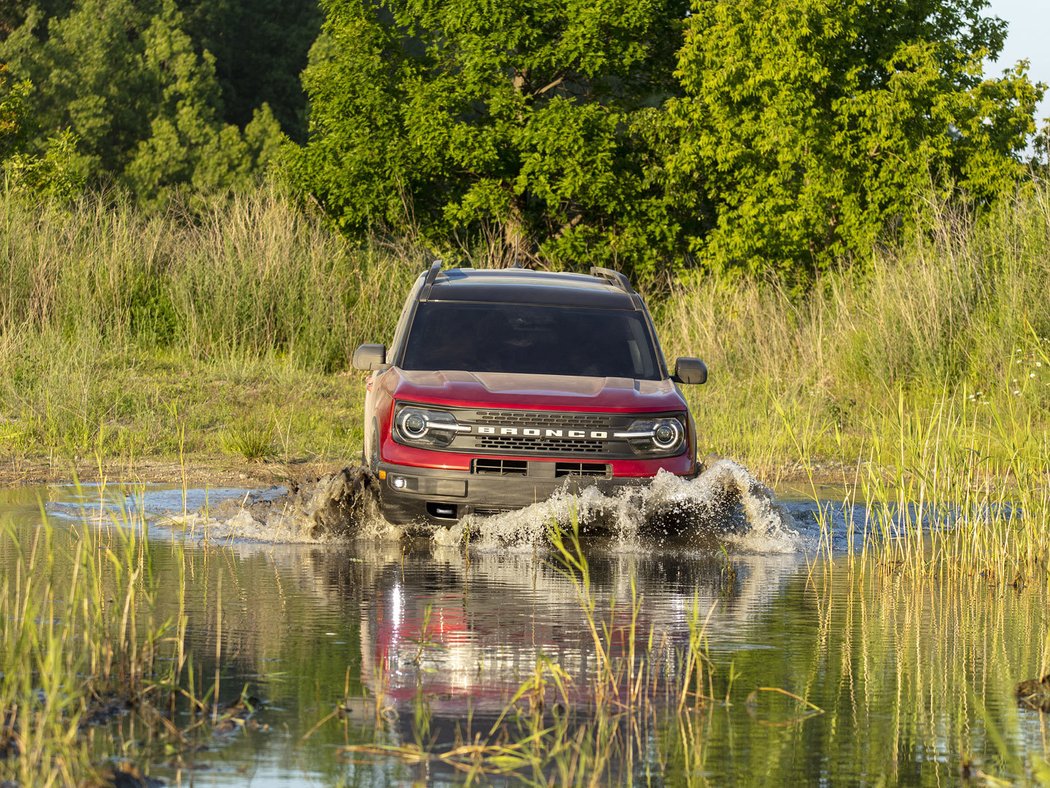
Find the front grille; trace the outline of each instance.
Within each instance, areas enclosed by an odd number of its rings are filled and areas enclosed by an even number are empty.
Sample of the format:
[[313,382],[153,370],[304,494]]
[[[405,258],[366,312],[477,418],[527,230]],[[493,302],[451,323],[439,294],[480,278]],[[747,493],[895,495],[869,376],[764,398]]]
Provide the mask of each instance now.
[[[476,408],[448,408],[458,424],[470,429],[454,434],[449,445],[441,447],[441,451],[555,460],[595,462],[599,460],[634,459],[640,457],[628,439],[614,437],[616,433],[629,431],[633,423],[641,418],[684,417],[681,413],[654,412],[650,413],[610,413]],[[498,475],[521,474],[520,470],[505,467],[471,465],[474,473]],[[666,456],[655,452],[645,457]],[[564,475],[571,475],[578,472],[567,470]],[[570,432],[579,437],[570,437]]]
[[534,438],[507,436],[485,436],[477,436],[476,443],[477,448],[517,452],[526,452],[532,454],[546,453],[589,454],[598,454],[604,451],[604,442],[599,440]]
[[497,459],[475,459],[473,462],[473,470],[474,474],[507,476],[508,475],[526,475],[528,470],[528,465],[526,461],[505,460]]
[[493,410],[477,410],[475,416],[477,423],[495,423],[509,426],[532,427],[540,426],[548,428],[585,429],[595,430],[608,429],[610,421],[610,416],[602,414],[574,413],[559,413]]
[[557,462],[555,465],[555,474],[556,478],[570,476],[606,477],[610,476],[610,465],[600,463],[566,462]]

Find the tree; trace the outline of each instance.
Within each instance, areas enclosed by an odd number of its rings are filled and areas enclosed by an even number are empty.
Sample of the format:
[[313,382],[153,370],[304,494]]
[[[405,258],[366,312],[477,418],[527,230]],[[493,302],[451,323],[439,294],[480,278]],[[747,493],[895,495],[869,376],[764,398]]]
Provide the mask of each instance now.
[[240,129],[221,123],[222,103],[212,55],[197,48],[185,30],[185,19],[173,0],[72,0],[65,15],[43,18],[37,7],[29,7],[22,25],[0,43],[0,60],[6,60],[12,72],[35,84],[31,111],[38,131],[28,146],[31,154],[65,155],[74,139],[85,176],[94,183],[112,181],[129,186],[145,204],[160,205],[179,187],[192,186],[203,195],[243,186],[264,164],[258,157],[264,151],[272,155],[273,141],[259,142],[261,133],[275,138],[280,134],[269,110],[262,106],[249,136],[256,141],[249,145]]
[[590,0],[516,0],[495,4],[478,0],[452,0],[436,3],[423,0],[321,0],[326,20],[303,79],[310,100],[309,141],[289,163],[295,180],[346,232],[420,232],[434,247],[447,248],[479,238],[497,238],[510,254],[540,254],[553,264],[612,263],[651,277],[670,259],[664,222],[665,208],[657,150],[660,104],[676,90],[672,69],[687,5],[685,0],[620,0],[595,6]]
[[29,97],[31,92],[31,84],[26,80],[13,80],[5,64],[0,63],[0,163],[9,156],[20,151],[25,144]]
[[306,97],[301,85],[301,73],[306,66],[308,53],[320,30],[321,13],[316,0],[181,0],[179,6],[186,18],[186,31],[197,46],[215,55],[215,70],[223,100],[222,120],[242,128],[251,122],[257,109],[267,103],[282,127],[294,140],[303,140],[306,129]]
[[890,229],[907,222],[914,201],[932,187],[945,193],[956,187],[979,204],[1014,186],[1023,170],[1018,157],[1034,128],[1034,108],[1044,88],[1029,81],[1023,64],[994,80],[982,77],[982,60],[997,55],[1005,37],[1005,23],[982,15],[986,0],[844,0],[697,0],[689,18],[677,71],[685,94],[667,105],[678,145],[668,161],[669,182],[682,208],[704,216],[705,229],[689,238],[690,248],[705,266],[716,269],[811,271],[867,250]]
[[25,191],[35,196],[45,195],[62,199],[71,199],[81,192],[85,176],[85,162],[77,152],[75,135],[67,131],[46,139],[41,155],[27,153],[32,124],[30,109],[32,85],[28,80],[13,81],[5,64],[0,64],[0,167],[4,173],[6,186]]
[[[151,20],[143,35],[143,66],[153,93],[146,102],[152,112],[149,135],[139,141],[125,170],[126,180],[146,204],[163,206],[181,186],[192,186],[194,196],[208,195],[231,188],[243,187],[252,180],[266,144],[250,145],[237,127],[222,124],[220,118],[221,98],[214,68],[214,59],[209,52],[197,53],[189,36],[184,30],[182,14],[169,2]],[[249,138],[279,135],[279,129],[268,107],[263,104],[245,130]]]

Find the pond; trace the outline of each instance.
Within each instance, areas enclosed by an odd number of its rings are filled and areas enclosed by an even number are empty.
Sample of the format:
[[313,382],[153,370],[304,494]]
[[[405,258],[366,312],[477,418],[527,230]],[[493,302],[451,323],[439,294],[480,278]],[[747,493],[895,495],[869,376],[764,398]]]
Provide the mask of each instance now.
[[[187,748],[153,736],[131,708],[87,730],[98,759],[118,757],[132,740],[143,772],[168,784],[219,785],[477,783],[509,784],[533,780],[672,785],[740,782],[946,784],[968,776],[1030,781],[1050,753],[1048,716],[1018,707],[1013,688],[1045,667],[1048,599],[1045,584],[1015,589],[947,576],[916,577],[846,552],[848,515],[831,490],[823,507],[783,494],[775,504],[790,515],[791,540],[757,546],[730,539],[700,546],[649,538],[588,540],[561,553],[544,540],[495,545],[479,540],[378,537],[293,545],[173,528],[159,515],[245,495],[245,491],[53,486],[0,491],[0,519],[9,529],[0,542],[0,571],[12,578],[19,553],[47,521],[53,528],[53,553],[59,563],[83,529],[142,528],[158,620],[185,617],[185,646],[202,696],[213,688],[222,708],[248,709]],[[822,518],[834,530],[830,551],[818,525]],[[143,519],[111,517],[119,511],[139,512]],[[191,712],[173,707],[174,723]]]

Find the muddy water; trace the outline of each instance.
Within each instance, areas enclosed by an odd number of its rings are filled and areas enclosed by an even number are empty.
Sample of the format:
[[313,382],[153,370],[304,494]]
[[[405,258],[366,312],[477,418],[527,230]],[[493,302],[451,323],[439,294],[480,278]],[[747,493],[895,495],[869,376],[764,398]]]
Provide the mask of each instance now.
[[[177,588],[181,561],[187,582],[188,638],[200,676],[219,675],[222,698],[233,699],[245,689],[260,700],[253,727],[218,734],[200,751],[184,753],[178,766],[162,751],[146,767],[165,782],[201,785],[460,783],[465,775],[438,761],[421,764],[345,749],[359,744],[415,745],[439,752],[490,727],[543,658],[560,665],[570,679],[560,703],[579,712],[584,726],[597,660],[574,585],[552,556],[543,537],[548,520],[564,518],[572,508],[601,515],[609,530],[586,546],[596,615],[609,626],[608,649],[619,659],[633,653],[670,662],[686,648],[695,609],[706,619],[709,701],[681,715],[673,698],[658,699],[642,736],[618,754],[607,779],[660,784],[837,782],[842,783],[953,784],[967,771],[1024,781],[1050,748],[1047,720],[1014,704],[1013,685],[1038,673],[1048,621],[1046,589],[1012,591],[906,580],[887,572],[851,564],[846,554],[819,554],[818,508],[806,502],[776,499],[728,466],[698,485],[663,480],[634,500],[556,500],[529,511],[449,530],[432,539],[409,539],[373,523],[364,540],[288,527],[290,532],[266,532],[266,512],[282,491],[197,490],[48,487],[0,492],[0,514],[26,542],[45,516],[56,526],[56,540],[80,527],[113,528],[111,513],[128,508],[145,512],[158,588]],[[848,513],[828,502],[821,514],[836,530],[833,543],[842,549]],[[0,571],[7,572],[14,555],[6,536],[0,543]],[[157,604],[173,616],[177,600],[160,592]],[[635,628],[629,626],[631,599],[641,599]],[[485,782],[512,783],[512,778],[489,776]],[[679,538],[668,537],[677,517]]]

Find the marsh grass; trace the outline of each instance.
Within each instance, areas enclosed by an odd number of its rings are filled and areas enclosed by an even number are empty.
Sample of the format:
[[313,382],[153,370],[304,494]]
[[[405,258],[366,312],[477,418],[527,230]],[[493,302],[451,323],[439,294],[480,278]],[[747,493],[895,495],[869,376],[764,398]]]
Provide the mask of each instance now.
[[[660,320],[670,355],[692,351],[707,356],[713,372],[708,386],[688,392],[702,438],[715,452],[741,458],[772,482],[785,470],[811,480],[814,498],[819,498],[816,483],[837,480],[871,513],[868,520],[847,524],[891,561],[914,570],[939,571],[948,566],[1006,583],[1038,580],[1050,560],[1050,325],[1050,193],[1042,184],[1001,203],[978,222],[931,201],[921,219],[922,231],[901,247],[876,252],[870,266],[824,276],[803,296],[786,292],[775,283],[748,281],[729,283],[700,278],[682,282],[662,308]],[[831,533],[824,521],[822,547],[831,551]]]
[[192,216],[174,207],[165,214],[144,215],[117,194],[91,196],[72,206],[26,203],[8,192],[0,195],[0,387],[0,452],[17,457],[51,455],[69,458],[88,456],[100,448],[113,457],[176,454],[180,429],[189,452],[242,453],[238,446],[226,447],[223,438],[232,426],[270,412],[280,432],[280,450],[291,456],[348,456],[359,441],[359,383],[333,374],[345,370],[356,344],[390,337],[405,293],[424,260],[415,250],[347,243],[274,192],[260,191]]
[[[187,649],[186,578],[181,546],[172,545],[180,570],[177,588],[160,587],[142,514],[124,506],[120,512],[105,511],[105,487],[100,488],[98,508],[87,506],[78,525],[57,531],[44,513],[28,544],[22,542],[12,522],[2,522],[6,569],[0,583],[0,777],[22,785],[76,785],[115,779],[112,758],[119,753],[129,769],[140,759],[148,770],[154,747],[169,754],[192,748],[194,736],[206,735],[233,713],[209,720],[204,711],[207,699],[219,689],[198,684],[192,658]],[[156,611],[160,593],[178,613],[160,619]],[[116,723],[127,714],[139,723],[126,735]],[[184,720],[176,720],[176,709],[186,712]]]
[[[281,456],[353,457],[360,443],[361,375],[346,372],[353,349],[363,341],[389,341],[405,294],[426,258],[416,246],[347,242],[276,191],[263,189],[192,215],[174,205],[167,213],[144,215],[117,194],[90,195],[75,205],[27,204],[11,193],[0,194],[0,244],[5,262],[0,281],[0,452],[17,456],[85,456],[103,448],[110,456],[169,456],[177,452],[180,430],[188,453],[243,453],[223,437],[238,424],[272,413]],[[985,430],[1002,423],[1011,433],[987,447],[1008,460],[1014,442],[1046,435],[1050,393],[1050,188],[1037,183],[976,220],[933,200],[919,210],[918,233],[895,248],[876,250],[869,264],[823,275],[806,293],[788,292],[773,281],[688,276],[649,299],[667,355],[701,355],[713,371],[708,385],[687,390],[698,419],[701,452],[738,458],[768,478],[814,466],[823,474],[870,461],[874,442],[892,443],[899,429],[898,404],[911,414],[930,413],[947,397],[969,396],[983,409],[975,423]]]
[[[774,485],[783,474],[843,482],[874,512],[870,521],[849,524],[898,561],[920,569],[939,556],[1009,583],[1047,565],[1045,533],[1050,463],[1050,187],[1035,183],[976,219],[932,200],[920,210],[917,233],[897,247],[875,251],[869,264],[823,275],[806,293],[788,292],[775,282],[690,275],[650,299],[667,356],[700,354],[713,370],[707,386],[686,388],[699,428],[700,452],[735,457]],[[175,206],[164,214],[143,215],[117,194],[92,195],[73,205],[27,204],[11,193],[0,194],[0,429],[0,454],[14,460],[45,457],[55,463],[108,456],[130,466],[135,458],[222,455],[253,459],[352,461],[361,448],[362,374],[347,371],[350,354],[361,341],[389,341],[403,298],[425,258],[413,245],[350,244],[276,191],[263,189],[191,215]]]
[[223,438],[223,446],[229,453],[241,455],[248,462],[264,460],[273,457],[277,451],[275,443],[276,433],[274,421],[255,418],[244,418],[228,427]]
[[926,229],[899,247],[876,251],[868,265],[824,275],[804,294],[787,292],[775,282],[744,280],[729,282],[700,277],[682,280],[658,310],[667,355],[694,353],[707,358],[712,374],[707,386],[687,389],[701,426],[701,441],[719,453],[748,459],[757,468],[832,461],[850,466],[869,459],[872,439],[892,442],[899,430],[898,406],[912,414],[929,413],[946,399],[964,395],[981,405],[976,424],[984,429],[1007,428],[1003,443],[988,445],[1009,459],[1012,442],[1047,433],[1050,393],[1050,188],[1041,185],[1001,203],[978,221],[931,201],[919,222]]

